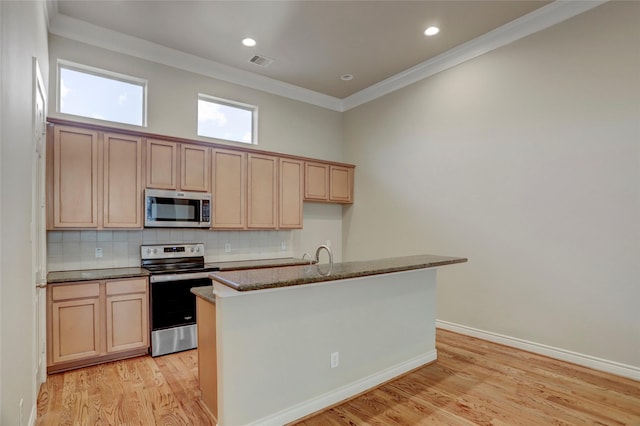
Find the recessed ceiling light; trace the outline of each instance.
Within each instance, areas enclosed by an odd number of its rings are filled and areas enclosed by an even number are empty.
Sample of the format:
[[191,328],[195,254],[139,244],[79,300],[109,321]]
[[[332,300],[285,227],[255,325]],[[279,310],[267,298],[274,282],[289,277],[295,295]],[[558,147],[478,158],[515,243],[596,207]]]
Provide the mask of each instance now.
[[242,44],[247,47],[253,47],[257,44],[255,40],[251,38],[246,38],[242,40]]
[[340,79],[344,81],[349,81],[353,79],[355,77],[351,74],[345,74],[341,76]]
[[438,27],[432,26],[425,30],[424,34],[428,36],[432,36],[438,34],[440,30]]

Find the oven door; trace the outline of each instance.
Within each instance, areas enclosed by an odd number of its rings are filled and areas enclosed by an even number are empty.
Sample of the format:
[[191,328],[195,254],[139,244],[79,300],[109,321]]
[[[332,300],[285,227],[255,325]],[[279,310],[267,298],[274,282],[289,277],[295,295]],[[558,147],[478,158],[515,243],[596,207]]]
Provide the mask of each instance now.
[[150,286],[151,334],[151,355],[156,356],[196,348],[197,344],[196,308],[195,295],[190,292],[191,288],[202,286],[210,286],[212,281],[208,278],[183,279],[155,282],[152,275]]

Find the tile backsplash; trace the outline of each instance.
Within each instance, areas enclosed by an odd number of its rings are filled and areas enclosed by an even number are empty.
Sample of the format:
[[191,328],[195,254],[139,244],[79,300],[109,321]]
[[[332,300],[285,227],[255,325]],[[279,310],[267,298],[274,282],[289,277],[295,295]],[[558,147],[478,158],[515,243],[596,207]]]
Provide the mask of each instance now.
[[[48,264],[48,271],[55,271],[126,267],[136,267],[140,265],[140,244],[205,243],[205,261],[209,262],[288,257],[299,256],[294,246],[298,238],[294,238],[295,231],[217,231],[182,229],[145,229],[128,231],[124,230],[51,231],[47,232]],[[96,258],[96,249],[102,249],[102,257]],[[230,245],[230,252],[225,251],[226,244]]]

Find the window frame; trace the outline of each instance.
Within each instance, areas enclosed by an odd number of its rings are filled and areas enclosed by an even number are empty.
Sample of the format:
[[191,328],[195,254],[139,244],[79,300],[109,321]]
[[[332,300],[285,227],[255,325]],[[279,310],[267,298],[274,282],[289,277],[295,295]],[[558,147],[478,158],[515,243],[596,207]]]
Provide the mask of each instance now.
[[[258,145],[258,106],[218,97],[198,92],[196,108],[196,133],[198,137],[240,144],[244,146]],[[199,114],[200,112],[198,103],[201,101],[210,102],[228,107],[250,111],[251,113],[251,141],[247,142],[204,135],[199,133]]]
[[[147,103],[148,91],[148,80],[99,68],[62,59],[58,59],[56,70],[57,74],[56,87],[56,113],[77,117],[102,123],[106,122],[121,125],[126,125],[138,127],[147,127],[148,101]],[[142,87],[143,92],[142,97],[142,124],[136,124],[97,118],[89,116],[68,113],[61,110],[61,73],[62,68],[73,71],[134,85]]]

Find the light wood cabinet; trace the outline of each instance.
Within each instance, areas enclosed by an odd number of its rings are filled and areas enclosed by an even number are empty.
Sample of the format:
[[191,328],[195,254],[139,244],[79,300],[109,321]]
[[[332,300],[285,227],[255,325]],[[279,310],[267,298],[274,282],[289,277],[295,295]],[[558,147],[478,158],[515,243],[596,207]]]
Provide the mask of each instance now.
[[50,296],[51,333],[49,347],[51,363],[60,363],[98,356],[101,352],[100,339],[101,320],[100,309],[100,299],[99,282],[61,286],[53,287]]
[[149,321],[146,278],[106,281],[106,352],[114,352],[148,347],[149,337]]
[[329,200],[344,203],[352,203],[353,185],[353,168],[340,166],[331,165],[329,170],[330,174],[329,182],[330,182]]
[[146,354],[149,346],[148,293],[148,281],[146,277],[113,280],[59,284],[51,284],[47,293],[48,372],[50,373],[118,359]]
[[55,126],[54,131],[54,137],[49,154],[53,161],[53,175],[52,179],[53,199],[51,204],[52,210],[52,225],[56,228],[82,228],[98,226],[98,182],[99,178],[98,161],[98,133],[94,131],[63,126]]
[[279,159],[276,157],[254,154],[248,154],[248,209],[247,220],[248,228],[261,229],[276,229],[278,226],[278,173]]
[[279,219],[278,226],[282,229],[302,229],[303,225],[303,202],[304,162],[299,160],[294,160],[286,158],[280,158],[279,189]]
[[114,227],[123,228],[142,228],[142,139],[117,134],[105,133],[104,138],[102,159],[104,168],[103,183],[104,192],[103,201],[103,227],[108,228]]
[[178,153],[178,144],[173,142],[155,140],[151,139],[147,139],[146,144],[146,181],[145,186],[149,188],[177,190],[178,186],[177,179],[178,173],[177,169],[178,165],[177,159]]
[[49,166],[48,191],[48,229],[109,228],[142,228],[142,139],[122,134],[97,132],[85,129],[66,126],[55,126],[53,132],[53,138],[48,143]]
[[210,188],[210,148],[195,145],[151,139],[147,139],[146,152],[147,163],[146,188],[174,190],[208,192]]
[[211,161],[210,156],[210,148],[195,145],[181,144],[180,147],[181,169],[180,189],[186,191],[197,191],[208,192],[210,189],[210,165]]
[[305,162],[305,195],[304,199],[308,201],[315,201],[341,203],[353,203],[353,167],[323,163]]
[[213,162],[213,182],[212,186],[213,210],[212,227],[216,229],[246,229],[246,186],[247,153],[238,151],[215,149],[212,152]]

